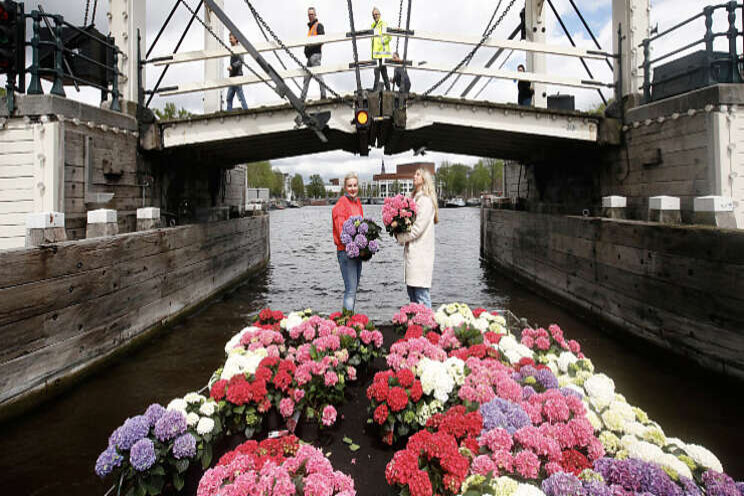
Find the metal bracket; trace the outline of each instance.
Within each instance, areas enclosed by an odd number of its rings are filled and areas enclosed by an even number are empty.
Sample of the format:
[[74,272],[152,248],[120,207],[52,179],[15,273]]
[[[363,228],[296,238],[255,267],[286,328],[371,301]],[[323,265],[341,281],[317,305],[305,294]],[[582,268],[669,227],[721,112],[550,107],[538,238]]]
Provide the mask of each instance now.
[[110,202],[115,195],[115,193],[100,192],[93,192],[93,161],[92,146],[93,136],[84,136],[84,147],[85,179],[85,203],[89,203],[104,204]]

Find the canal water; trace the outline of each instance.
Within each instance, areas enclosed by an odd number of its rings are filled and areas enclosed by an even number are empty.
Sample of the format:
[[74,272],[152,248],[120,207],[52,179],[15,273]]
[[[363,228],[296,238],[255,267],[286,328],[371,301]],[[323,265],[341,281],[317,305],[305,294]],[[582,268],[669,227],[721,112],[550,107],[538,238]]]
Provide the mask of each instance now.
[[[327,314],[340,308],[343,288],[331,236],[330,207],[306,207],[298,209],[271,212],[271,263],[266,270],[130,354],[119,359],[60,396],[40,406],[20,418],[0,424],[0,487],[4,494],[43,495],[103,495],[111,485],[98,480],[92,469],[99,452],[106,447],[108,435],[128,416],[140,413],[152,402],[165,402],[203,386],[213,371],[222,364],[224,343],[264,306],[287,311],[309,307]],[[434,304],[457,301],[491,309],[506,308],[541,325],[559,323],[569,337],[579,340],[598,369],[614,378],[618,390],[662,425],[667,435],[706,446],[719,456],[726,470],[738,480],[744,479],[744,430],[740,428],[744,408],[742,384],[716,377],[671,355],[647,347],[626,336],[607,336],[591,323],[525,287],[515,283],[479,260],[479,209],[470,208],[441,210],[437,229],[437,255],[432,296]],[[382,252],[364,266],[356,308],[378,322],[386,322],[406,300],[400,248],[385,234]],[[380,219],[380,206],[365,206],[366,215]],[[346,431],[352,431],[351,426],[340,426]]]

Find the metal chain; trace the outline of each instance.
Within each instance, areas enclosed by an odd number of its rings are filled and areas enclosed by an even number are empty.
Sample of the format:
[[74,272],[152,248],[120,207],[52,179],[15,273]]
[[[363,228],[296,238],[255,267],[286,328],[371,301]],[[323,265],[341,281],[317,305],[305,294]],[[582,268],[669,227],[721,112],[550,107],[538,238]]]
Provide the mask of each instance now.
[[[486,34],[490,28],[492,23],[502,4],[503,0],[499,0],[497,5],[494,10],[490,19],[486,26],[482,35]],[[462,75],[458,74],[454,81],[451,84],[447,90],[446,90],[444,94],[446,97],[460,79]],[[468,59],[465,64],[469,63],[473,59]]]
[[97,4],[98,0],[94,0],[94,4],[91,19],[91,24],[94,25],[95,25],[95,19],[97,8]]
[[[253,6],[250,0],[244,0],[254,16],[264,27],[269,33],[274,40],[290,57],[297,64],[304,70],[304,72],[335,97],[339,99],[343,100],[342,96],[331,88],[321,79],[309,70],[307,66],[298,59],[286,46],[283,42],[274,32]],[[354,106],[349,102],[345,102],[352,107]]]
[[86,26],[87,24],[88,15],[89,11],[90,4],[90,0],[87,0],[86,3],[85,13],[83,26]]
[[268,81],[265,77],[259,74],[252,68],[246,64],[242,57],[240,57],[212,30],[185,1],[181,2],[198,21],[218,42],[224,48],[233,56],[238,56],[241,63],[246,68],[273,90],[276,91],[274,87]]
[[500,16],[498,19],[484,35],[478,44],[448,73],[436,83],[420,95],[423,97],[428,96],[462,67],[482,46],[491,35],[497,26],[499,26],[514,4],[517,0],[511,0],[504,12]]
[[[401,28],[402,20],[403,0],[400,0],[399,14],[398,23],[398,29],[400,29]],[[396,53],[399,50],[400,36],[396,37]]]

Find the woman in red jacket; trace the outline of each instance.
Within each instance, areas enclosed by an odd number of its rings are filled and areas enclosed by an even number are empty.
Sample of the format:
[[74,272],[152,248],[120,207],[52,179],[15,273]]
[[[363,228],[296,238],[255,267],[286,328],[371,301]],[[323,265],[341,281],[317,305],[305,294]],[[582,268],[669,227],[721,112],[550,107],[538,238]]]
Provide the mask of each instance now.
[[354,171],[344,176],[344,193],[337,202],[332,211],[333,236],[337,251],[337,256],[345,288],[343,300],[343,310],[354,312],[356,293],[361,276],[362,262],[359,258],[351,259],[347,256],[344,244],[340,241],[344,223],[350,216],[364,216],[360,199],[358,197],[358,176]]

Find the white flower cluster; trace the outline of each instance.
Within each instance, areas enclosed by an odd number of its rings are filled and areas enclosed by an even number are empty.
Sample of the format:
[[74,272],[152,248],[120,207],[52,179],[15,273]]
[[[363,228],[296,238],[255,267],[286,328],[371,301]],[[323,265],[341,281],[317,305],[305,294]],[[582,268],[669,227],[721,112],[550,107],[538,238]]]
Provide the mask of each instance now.
[[424,394],[432,395],[442,403],[446,403],[450,394],[456,387],[463,384],[465,377],[464,362],[458,358],[452,357],[448,358],[445,362],[440,362],[424,357],[419,362],[415,368],[416,375],[420,378]]
[[532,350],[518,342],[514,336],[510,335],[506,335],[499,341],[498,345],[493,346],[498,350],[513,364],[518,362],[523,358],[533,358],[534,354]]
[[458,327],[464,324],[477,329],[482,333],[490,331],[505,335],[508,332],[506,328],[506,320],[501,316],[493,315],[488,312],[483,312],[477,319],[467,304],[459,303],[450,303],[439,307],[435,313],[435,319],[441,329],[449,327],[454,328]]
[[416,414],[416,421],[421,425],[425,425],[429,418],[435,414],[439,413],[444,411],[444,404],[440,401],[435,399],[428,403],[423,402],[423,401],[418,404]]
[[202,436],[211,433],[215,427],[215,422],[212,417],[219,411],[218,404],[213,400],[195,392],[190,392],[183,397],[174,399],[167,405],[166,409],[179,411],[186,417],[187,425],[191,428],[195,428],[197,433]]
[[250,351],[240,348],[234,348],[229,354],[220,375],[220,379],[228,380],[235,375],[247,373],[254,374],[262,359],[268,355],[266,349],[260,348]]
[[[545,496],[545,493],[539,488],[533,485],[519,482],[507,476],[502,476],[491,479],[486,487],[479,485],[477,489],[473,489],[479,494],[492,494],[496,496]],[[464,481],[461,491],[462,494],[466,494],[470,487],[483,482],[483,476],[476,475],[472,475]]]
[[254,326],[248,326],[244,328],[230,339],[225,346],[225,353],[228,354],[235,348],[240,347],[240,343],[242,336],[246,333],[250,331],[255,331],[260,329]]
[[301,311],[290,312],[284,319],[283,318],[280,322],[281,329],[288,331],[300,324],[309,318],[312,314],[312,310],[309,308]]
[[621,442],[623,449],[627,452],[629,457],[639,459],[648,462],[654,463],[664,468],[673,470],[679,475],[692,478],[692,473],[687,465],[672,454],[666,453],[658,446],[648,442],[640,440],[632,435],[628,434],[621,438]]

